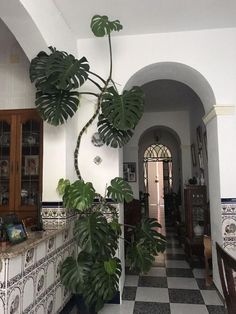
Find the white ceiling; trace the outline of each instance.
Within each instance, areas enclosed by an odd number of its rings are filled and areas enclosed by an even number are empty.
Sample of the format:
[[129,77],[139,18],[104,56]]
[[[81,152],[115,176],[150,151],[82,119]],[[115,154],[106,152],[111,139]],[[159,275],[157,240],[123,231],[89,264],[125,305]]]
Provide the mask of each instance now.
[[124,28],[120,34],[123,35],[142,34],[164,32],[182,31],[206,29],[221,28],[236,27],[236,0],[145,0],[147,1],[139,0],[53,0],[56,6],[61,13],[69,27],[79,38],[85,38],[93,36],[90,30],[90,22],[93,15],[97,14],[104,15],[108,15],[111,20],[115,19],[119,19]]

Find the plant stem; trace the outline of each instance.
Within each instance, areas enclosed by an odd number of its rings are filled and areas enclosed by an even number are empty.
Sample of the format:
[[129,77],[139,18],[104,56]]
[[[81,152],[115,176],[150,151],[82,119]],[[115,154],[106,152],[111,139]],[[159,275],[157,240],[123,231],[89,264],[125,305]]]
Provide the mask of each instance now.
[[[99,114],[101,106],[103,93],[104,94],[105,93],[110,82],[112,82],[115,87],[116,89],[116,87],[112,79],[112,54],[111,37],[109,33],[108,36],[109,49],[110,61],[110,66],[109,75],[106,81],[98,75],[92,72],[89,72],[104,82],[104,87],[102,88],[97,82],[90,78],[88,78],[94,85],[98,87],[101,92],[98,96],[97,103],[97,108],[94,114],[93,115],[85,125],[80,132],[77,139],[76,147],[74,153],[74,165],[76,173],[77,176],[79,180],[83,180],[79,169],[78,163],[79,147],[80,149],[81,138],[84,133],[87,129],[93,122]],[[91,93],[95,96],[96,94]]]

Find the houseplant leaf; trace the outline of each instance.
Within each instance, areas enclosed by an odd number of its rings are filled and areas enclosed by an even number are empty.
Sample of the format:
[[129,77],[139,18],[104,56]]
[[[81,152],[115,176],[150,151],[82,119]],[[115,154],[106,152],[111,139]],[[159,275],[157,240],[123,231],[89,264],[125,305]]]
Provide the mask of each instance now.
[[119,202],[119,203],[124,201],[128,202],[132,201],[133,197],[133,193],[132,190],[130,186],[124,179],[120,177],[117,177],[112,180],[111,179],[111,184],[107,189],[107,196],[112,198],[114,201]]
[[63,196],[63,200],[66,207],[68,208],[72,208],[77,209],[81,211],[87,209],[91,207],[94,200],[95,195],[95,191],[91,182],[86,183],[82,180],[78,180],[73,183],[65,188],[65,192]]
[[107,16],[94,15],[91,21],[91,22],[90,26],[95,36],[100,37],[105,37],[103,36],[108,35],[113,31],[119,31],[124,27],[120,24],[120,20],[110,21],[109,20]]
[[135,242],[131,244],[131,245],[127,247],[126,252],[127,262],[131,270],[134,270],[140,273],[145,273],[150,270],[151,267],[155,259],[154,257],[146,246],[143,240],[138,241],[140,242]]
[[99,116],[99,120],[97,125],[99,134],[103,142],[108,146],[110,146],[114,148],[122,147],[126,144],[127,144],[131,137],[132,137],[133,133],[131,130],[122,130],[116,129],[102,114]]
[[81,86],[86,81],[88,77],[89,65],[85,56],[78,60],[72,55],[62,51],[57,50],[50,55],[47,61],[46,66],[46,72],[47,80],[49,84],[53,84],[59,89],[66,89],[68,90],[77,88]]
[[118,242],[117,231],[113,229],[111,225],[107,221],[104,215],[100,212],[93,212],[93,213],[81,215],[80,219],[77,220],[75,225],[74,234],[80,247],[87,252],[94,255],[98,258],[100,256],[107,256],[114,255],[118,246]]
[[77,260],[72,257],[67,257],[62,264],[60,271],[61,280],[63,284],[68,289],[73,293],[80,294],[82,291],[85,284],[86,284],[87,278],[93,264],[93,261],[90,255],[83,251],[78,254]]
[[121,130],[125,130],[134,129],[139,121],[143,113],[143,107],[144,95],[142,90],[138,87],[133,87],[130,91],[125,91],[120,96],[113,86],[110,86],[103,95],[102,100],[102,104],[101,106],[103,115],[115,128]]
[[43,120],[48,122],[48,123],[56,126],[64,123],[68,118],[73,116],[76,111],[77,111],[79,103],[79,93],[75,91],[57,90],[56,89],[55,93],[47,94],[49,93],[44,93],[40,91],[36,93],[36,99],[35,104]]

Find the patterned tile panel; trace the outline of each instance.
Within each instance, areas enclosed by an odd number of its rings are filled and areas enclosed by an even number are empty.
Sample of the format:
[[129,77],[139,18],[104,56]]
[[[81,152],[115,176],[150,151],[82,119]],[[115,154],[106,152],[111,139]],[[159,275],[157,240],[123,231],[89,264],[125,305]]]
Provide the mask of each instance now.
[[236,198],[225,198],[221,199],[222,222],[222,229],[223,243],[224,247],[231,248],[235,248],[236,246]]

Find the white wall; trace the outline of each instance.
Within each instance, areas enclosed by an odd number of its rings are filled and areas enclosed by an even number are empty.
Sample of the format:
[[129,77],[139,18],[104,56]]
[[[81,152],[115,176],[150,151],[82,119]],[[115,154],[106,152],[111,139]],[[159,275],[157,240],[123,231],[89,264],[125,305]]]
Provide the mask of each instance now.
[[34,107],[34,89],[30,81],[29,76],[29,62],[25,54],[13,35],[11,33],[3,22],[0,19],[0,87],[0,109],[11,109],[26,108],[30,108]]
[[[189,116],[188,112],[182,111],[176,112],[153,112],[145,113],[136,128],[135,133],[133,137],[128,144],[124,147],[124,161],[133,161],[138,163],[138,150],[139,140],[142,135],[147,129],[158,126],[164,126],[174,130],[179,137],[181,144],[180,148],[182,157],[182,182],[185,182],[191,175],[191,162],[190,143],[189,120]],[[131,184],[133,188],[135,197],[138,198],[139,196],[139,181]],[[140,173],[140,172],[137,168],[137,172]]]

